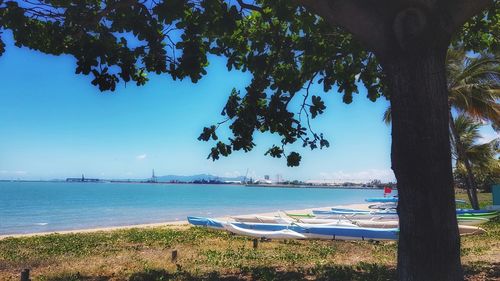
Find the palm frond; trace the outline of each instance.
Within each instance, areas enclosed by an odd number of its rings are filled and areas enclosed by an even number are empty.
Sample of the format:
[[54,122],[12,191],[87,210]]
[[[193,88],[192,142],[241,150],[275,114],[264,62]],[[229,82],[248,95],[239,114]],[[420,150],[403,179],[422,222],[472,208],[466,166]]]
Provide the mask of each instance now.
[[383,119],[382,117],[383,122],[387,125],[390,125],[392,120],[391,106],[388,106],[383,115]]

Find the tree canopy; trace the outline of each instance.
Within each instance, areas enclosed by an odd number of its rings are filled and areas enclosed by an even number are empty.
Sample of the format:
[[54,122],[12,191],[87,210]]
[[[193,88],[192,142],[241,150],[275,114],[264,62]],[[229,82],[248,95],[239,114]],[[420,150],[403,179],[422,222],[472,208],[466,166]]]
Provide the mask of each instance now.
[[[289,166],[298,166],[301,156],[296,152],[285,153],[286,145],[299,141],[311,149],[329,147],[329,142],[320,134],[311,129],[310,120],[323,113],[326,107],[319,93],[310,92],[311,85],[317,83],[322,85],[324,93],[334,89],[341,94],[344,103],[350,103],[361,87],[366,88],[368,98],[373,101],[380,97],[389,98],[380,65],[373,52],[342,28],[333,26],[304,6],[302,1],[266,0],[252,2],[211,0],[117,1],[85,0],[81,1],[41,0],[9,1],[0,0],[0,27],[12,31],[16,45],[55,55],[68,54],[76,58],[76,73],[93,76],[92,83],[102,91],[114,91],[120,82],[133,82],[140,86],[148,82],[147,73],[168,74],[174,79],[190,79],[195,83],[205,75],[209,54],[227,57],[227,69],[251,72],[253,79],[245,89],[234,89],[229,95],[227,103],[222,112],[223,118],[220,123],[205,127],[199,139],[216,142],[209,155],[214,160],[238,150],[249,151],[254,147],[253,136],[255,131],[274,133],[280,135],[282,141],[268,149],[267,155],[286,158]],[[499,25],[498,1],[490,10],[468,21],[454,40],[454,44],[460,44],[470,51],[498,51],[500,23]],[[233,136],[227,140],[219,140],[216,129],[227,121]],[[289,103],[294,99],[302,99],[300,108],[290,108]],[[5,49],[0,38],[0,54]]]

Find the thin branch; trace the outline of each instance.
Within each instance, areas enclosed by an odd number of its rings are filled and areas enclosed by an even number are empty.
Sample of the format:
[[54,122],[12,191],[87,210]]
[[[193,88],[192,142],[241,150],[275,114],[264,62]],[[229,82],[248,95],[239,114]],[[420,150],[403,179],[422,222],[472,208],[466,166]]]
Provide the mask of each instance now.
[[262,7],[257,6],[252,4],[249,4],[242,1],[244,0],[237,0],[237,1],[241,8],[250,10],[259,12],[263,12],[263,11]]
[[[310,123],[310,118],[308,113],[306,109],[304,108],[307,106],[311,106],[306,103],[310,93],[309,91],[311,86],[314,81],[315,78],[318,73],[316,72],[311,78],[308,83],[307,87],[305,88],[306,92],[302,104],[300,108],[299,115],[299,122],[301,119],[302,113],[303,111],[306,115],[306,117],[307,125],[309,130],[313,135],[315,140],[317,139],[317,135],[312,129],[312,127]],[[303,137],[299,135],[300,138],[304,141],[306,140],[302,138]]]

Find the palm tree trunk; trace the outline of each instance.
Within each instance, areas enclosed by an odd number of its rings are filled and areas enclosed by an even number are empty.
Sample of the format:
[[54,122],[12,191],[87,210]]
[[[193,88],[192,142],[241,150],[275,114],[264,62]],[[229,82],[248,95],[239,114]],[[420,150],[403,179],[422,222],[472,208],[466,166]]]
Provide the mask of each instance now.
[[459,136],[455,126],[454,120],[450,110],[449,116],[450,120],[450,128],[457,152],[458,155],[457,160],[457,164],[460,160],[464,163],[466,170],[466,187],[469,199],[473,209],[478,210],[479,208],[479,204],[477,196],[477,188],[474,176],[472,172],[472,168],[468,158],[467,157]]

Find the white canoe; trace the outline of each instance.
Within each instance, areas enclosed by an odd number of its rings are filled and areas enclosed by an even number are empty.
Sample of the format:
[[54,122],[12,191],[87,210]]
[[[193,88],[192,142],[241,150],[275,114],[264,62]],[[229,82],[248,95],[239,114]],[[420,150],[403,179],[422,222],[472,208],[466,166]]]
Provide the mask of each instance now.
[[485,223],[489,221],[489,219],[481,218],[458,218],[458,224],[463,225],[474,226],[479,225]]
[[296,220],[290,218],[286,218],[277,216],[271,217],[273,216],[263,216],[255,215],[253,216],[249,215],[247,216],[236,216],[230,217],[233,219],[238,222],[245,222],[250,223],[248,222],[255,223],[273,223],[286,224],[295,222]]
[[322,214],[320,215],[316,215],[317,218],[324,219],[337,219],[352,220],[398,220],[398,215],[389,214],[385,215],[373,214]]
[[459,225],[459,231],[460,235],[472,235],[485,233],[487,232],[483,229],[479,227],[473,226],[463,225]]
[[299,223],[308,224],[320,225],[331,226],[346,226],[353,227],[357,225],[353,221],[345,220],[321,219],[292,219],[280,217],[258,216],[238,216],[236,217],[232,217],[235,221],[245,223],[257,223],[280,224],[301,224]]
[[238,227],[230,223],[224,223],[223,225],[226,230],[235,234],[244,236],[257,238],[276,239],[306,239],[307,237],[299,233],[292,230],[286,229],[274,231],[268,231],[248,229]]
[[[382,228],[395,228],[399,227],[399,222],[397,221],[374,221],[364,220],[360,220],[355,222],[355,224],[361,227]],[[485,230],[479,227],[466,225],[458,225],[460,235],[468,235],[485,233]]]
[[[288,224],[294,224],[306,227],[309,225],[322,226],[337,226],[356,227],[354,226],[373,228],[398,228],[399,224],[398,220],[383,220],[364,219],[351,220],[310,218],[307,218],[294,220],[276,216],[277,217],[263,216],[243,216],[239,217],[233,217],[237,222],[252,223]],[[473,225],[484,222],[480,220],[473,220],[469,221],[459,221],[459,231],[460,235],[480,234],[486,231],[483,229]]]

